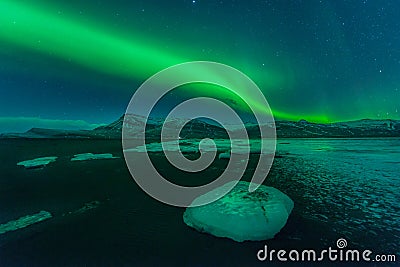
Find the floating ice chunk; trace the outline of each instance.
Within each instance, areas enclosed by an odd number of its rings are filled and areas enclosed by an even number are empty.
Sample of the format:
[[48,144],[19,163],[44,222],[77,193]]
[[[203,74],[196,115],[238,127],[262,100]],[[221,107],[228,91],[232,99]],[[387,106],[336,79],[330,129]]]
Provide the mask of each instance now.
[[39,211],[41,212],[32,215],[28,215],[20,218],[16,220],[10,221],[4,224],[0,224],[0,234],[3,234],[10,231],[14,231],[31,225],[51,218],[52,216],[53,215],[49,212],[45,211]]
[[[226,237],[234,240],[240,242],[248,240],[264,240],[273,238],[285,225],[294,205],[293,201],[285,194],[275,188],[262,185],[254,192],[249,192],[249,182],[240,181],[229,193],[216,201],[203,206],[193,207],[188,207],[185,212],[183,218],[185,223],[189,226],[199,231],[208,233],[218,237]],[[234,181],[224,185],[205,194],[194,200],[193,205],[197,201],[201,201],[208,197],[220,194],[232,185]]]
[[86,203],[80,208],[76,210],[68,212],[69,213],[64,213],[63,216],[69,215],[73,215],[80,214],[84,213],[90,210],[98,208],[99,205],[101,204],[100,201],[94,200],[96,201],[93,201]]
[[40,157],[42,158],[31,159],[33,160],[28,160],[17,163],[18,166],[23,166],[28,169],[42,168],[46,166],[48,164],[55,161],[58,158],[56,157]]
[[220,159],[230,159],[230,152],[222,152],[224,153],[220,153],[218,157]]
[[73,156],[75,157],[70,160],[73,161],[83,161],[87,160],[102,159],[109,159],[120,158],[118,157],[114,157],[112,154],[108,153],[100,154],[86,153],[82,153],[84,154],[78,154]]
[[[183,153],[195,153],[199,152],[199,146],[202,141],[201,152],[212,152],[216,150],[221,151],[226,151],[231,149],[231,140],[227,139],[212,139],[213,143],[212,142],[205,142],[198,139],[181,139],[179,140],[169,141],[148,143],[144,147],[143,145],[133,148],[125,149],[124,152],[157,152],[170,151],[174,152],[179,150]],[[256,152],[260,152],[260,141],[236,139],[232,139],[232,146],[234,147],[234,151],[238,153],[245,153],[246,149],[250,149],[250,148]],[[246,143],[249,142],[250,146]],[[217,148],[213,144],[214,142]]]

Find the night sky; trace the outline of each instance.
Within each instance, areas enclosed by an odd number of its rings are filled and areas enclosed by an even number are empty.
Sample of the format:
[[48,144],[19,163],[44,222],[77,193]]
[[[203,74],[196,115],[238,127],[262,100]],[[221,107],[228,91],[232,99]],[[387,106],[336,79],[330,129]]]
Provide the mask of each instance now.
[[174,64],[197,60],[214,61],[230,65],[247,74],[261,88],[271,107],[276,119],[296,120],[303,119],[316,122],[331,122],[366,118],[379,119],[385,118],[400,119],[400,0],[368,1],[280,1],[208,1],[204,0],[176,1],[151,0],[135,1],[47,1],[43,0],[27,1],[1,0],[0,8],[0,132],[27,130],[32,127],[87,129],[115,120],[123,114],[132,95],[138,86],[153,74]]

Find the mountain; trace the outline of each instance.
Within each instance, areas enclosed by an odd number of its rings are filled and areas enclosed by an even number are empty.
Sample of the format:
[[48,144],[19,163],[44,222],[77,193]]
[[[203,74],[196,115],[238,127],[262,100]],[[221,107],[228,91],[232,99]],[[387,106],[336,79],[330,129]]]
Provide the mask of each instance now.
[[[333,123],[329,124],[313,123],[302,120],[297,122],[289,121],[276,121],[276,131],[278,138],[349,138],[372,137],[400,137],[400,120],[392,120],[388,119],[382,120],[363,119],[354,121]],[[121,135],[124,116],[121,116],[118,120],[108,125],[99,127],[92,130],[61,130],[34,128],[24,133],[17,133],[1,134],[0,138],[22,138],[33,139],[38,138],[61,139],[120,139]],[[226,132],[222,127],[200,119],[194,119],[187,123],[181,131],[180,137],[184,139],[209,137],[210,138],[227,138],[228,136]],[[138,115],[125,115],[126,119],[126,127],[128,135],[132,138],[137,137],[140,130],[146,122],[146,118]],[[162,118],[150,118],[147,120],[146,133],[146,138],[153,139],[159,139],[164,121]],[[259,138],[260,134],[258,124],[247,123],[245,125],[250,138]],[[177,128],[183,124],[183,120],[176,119],[167,122],[164,127]],[[270,128],[270,125],[262,125],[262,127]]]
[[380,120],[365,119],[346,122],[340,122],[328,124],[312,123],[302,120],[298,122],[277,122],[276,125],[277,136],[286,138],[295,137],[314,137],[349,138],[372,137],[400,137],[400,120],[389,120],[391,119]]
[[[199,119],[194,119],[187,123],[182,130],[179,137],[186,139],[206,137],[213,138],[227,138],[228,136],[224,129],[218,126],[206,122]],[[147,120],[146,133],[147,137],[159,139],[162,127],[167,128],[180,128],[184,121],[179,119],[175,119],[169,120],[163,127],[164,119],[160,118],[150,118]],[[107,138],[121,138],[122,126],[123,126],[124,116],[121,116],[118,120],[108,125],[99,127],[92,131],[98,135],[101,135]],[[138,137],[138,133],[146,123],[146,118],[139,115],[129,115],[125,115],[125,128],[131,138]],[[171,135],[170,138],[174,138]]]
[[88,139],[93,138],[93,133],[89,130],[63,130],[53,129],[37,128],[33,128],[23,133],[8,133],[0,134],[0,138],[15,138],[38,139],[58,139],[79,138],[86,138]]

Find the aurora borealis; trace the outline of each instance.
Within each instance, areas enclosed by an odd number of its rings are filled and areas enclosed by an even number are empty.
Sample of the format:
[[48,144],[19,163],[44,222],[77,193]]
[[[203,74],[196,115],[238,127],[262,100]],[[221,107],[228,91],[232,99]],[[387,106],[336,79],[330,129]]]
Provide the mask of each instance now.
[[[368,118],[386,118],[399,119],[400,96],[400,23],[397,18],[400,5],[397,1],[293,1],[289,2],[273,1],[127,1],[71,3],[67,1],[5,1],[0,3],[0,122],[24,119],[23,123],[29,124],[26,118],[50,120],[84,120],[91,124],[108,123],[119,117],[123,112],[135,89],[147,78],[166,67],[187,61],[201,60],[214,61],[230,65],[242,71],[256,82],[268,100],[276,119],[298,120],[303,119],[318,122],[329,122]],[[10,127],[1,131],[14,130]]]

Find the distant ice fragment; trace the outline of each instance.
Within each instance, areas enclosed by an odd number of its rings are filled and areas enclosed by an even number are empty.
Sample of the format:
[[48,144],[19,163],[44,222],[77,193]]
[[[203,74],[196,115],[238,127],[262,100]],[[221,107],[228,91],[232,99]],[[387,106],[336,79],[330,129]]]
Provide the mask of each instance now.
[[[85,212],[90,210],[95,209],[101,204],[99,201],[95,200],[96,201],[93,201],[86,203],[80,208],[74,211],[71,211],[67,213],[68,215],[73,214],[81,214]],[[63,214],[63,216],[65,215],[67,214]]]
[[224,153],[220,153],[218,157],[220,159],[230,159],[230,152],[222,152]]
[[3,234],[10,231],[14,231],[31,225],[51,218],[52,216],[53,215],[49,212],[45,211],[41,211],[37,213],[32,215],[28,215],[20,218],[16,220],[10,221],[6,223],[0,225],[0,234]]
[[[207,205],[187,208],[183,217],[185,223],[189,226],[199,231],[208,233],[218,237],[226,237],[234,240],[240,242],[248,240],[265,240],[273,238],[285,225],[294,205],[293,201],[285,194],[275,188],[261,185],[256,191],[249,193],[249,182],[240,181],[230,192],[218,200]],[[223,193],[225,188],[230,187],[233,181],[211,191],[194,200],[193,204],[209,196],[214,196]]]
[[70,160],[73,161],[83,161],[87,160],[104,159],[113,159],[118,158],[120,157],[115,157],[110,153],[99,154],[87,153],[84,153],[82,154],[73,155],[75,156]]
[[33,160],[28,160],[17,163],[18,166],[23,166],[27,169],[43,168],[44,167],[48,164],[55,161],[58,158],[56,157],[40,157],[42,158],[31,159]]

